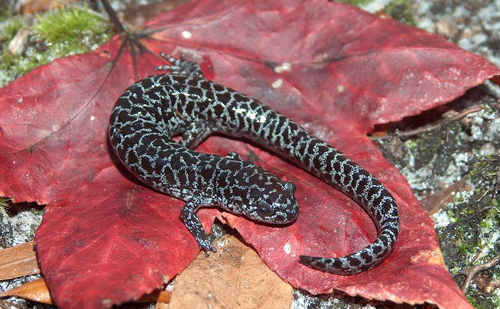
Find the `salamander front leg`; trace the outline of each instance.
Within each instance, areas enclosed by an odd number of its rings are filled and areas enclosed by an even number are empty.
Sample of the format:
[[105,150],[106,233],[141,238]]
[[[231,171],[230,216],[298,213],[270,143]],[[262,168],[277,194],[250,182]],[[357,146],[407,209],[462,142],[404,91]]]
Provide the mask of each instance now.
[[174,75],[195,76],[200,78],[204,78],[200,67],[198,63],[191,61],[187,60],[182,52],[180,55],[180,59],[177,59],[167,54],[160,52],[160,56],[172,64],[170,65],[159,66],[154,68],[156,70],[168,70]]
[[229,153],[224,157],[231,159],[240,161],[244,161],[240,155],[236,152],[233,152],[235,151]]
[[215,252],[217,251],[215,247],[211,244],[207,235],[204,230],[200,220],[196,215],[196,211],[201,207],[200,203],[196,201],[190,201],[182,208],[180,216],[186,227],[195,239],[201,249],[205,251],[208,258],[210,251]]

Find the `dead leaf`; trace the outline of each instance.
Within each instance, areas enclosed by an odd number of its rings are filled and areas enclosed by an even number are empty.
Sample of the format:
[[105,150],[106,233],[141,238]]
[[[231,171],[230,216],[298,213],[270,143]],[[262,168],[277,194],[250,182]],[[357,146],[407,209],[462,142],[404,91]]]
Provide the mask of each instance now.
[[158,302],[155,307],[154,309],[169,309],[169,304],[164,302]]
[[[456,182],[451,185],[432,194],[421,201],[421,203],[425,210],[431,215],[437,212],[441,209],[447,204],[453,201],[459,191],[466,189],[466,178],[462,178],[460,181]],[[468,189],[472,190],[471,188]]]
[[76,0],[23,0],[20,5],[20,9],[22,14],[30,14],[34,13],[62,7],[64,5],[70,4]]
[[45,282],[43,278],[41,278],[36,280],[26,283],[20,286],[4,292],[0,293],[0,297],[5,297],[14,296],[46,304],[54,304],[50,296],[50,293]]
[[176,278],[174,290],[172,294],[172,300],[169,306],[170,309],[183,308],[291,308],[293,287],[283,281],[263,263],[255,251],[241,242],[235,236],[227,235],[216,242],[217,252],[206,259],[204,252],[200,253],[190,266]]
[[170,301],[172,292],[168,291],[164,291],[157,290],[149,294],[147,294],[143,296],[138,300],[135,302],[158,302],[159,304],[164,303],[162,304],[169,303]]
[[36,256],[34,249],[34,243],[32,241],[20,245],[5,249],[0,249],[0,280],[6,280],[24,276],[36,274],[40,273]]
[[[28,282],[20,286],[4,292],[0,292],[0,298],[14,296],[33,301],[45,304],[52,305],[53,303],[49,290],[44,279],[41,278],[36,280]],[[167,303],[170,301],[171,293],[170,291],[155,291],[155,292],[145,295],[135,302],[156,302]]]

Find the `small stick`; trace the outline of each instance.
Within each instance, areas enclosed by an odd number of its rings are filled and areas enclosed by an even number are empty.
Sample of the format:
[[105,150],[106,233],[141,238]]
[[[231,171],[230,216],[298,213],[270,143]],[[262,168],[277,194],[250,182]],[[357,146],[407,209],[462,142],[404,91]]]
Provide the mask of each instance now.
[[462,288],[462,293],[466,294],[474,277],[479,273],[494,267],[495,266],[500,263],[500,254],[496,256],[496,257],[485,263],[474,267],[467,273],[466,278],[466,279]]
[[[473,106],[473,107],[466,109],[455,115],[446,118],[433,125],[422,127],[416,129],[403,132],[395,132],[395,137],[408,137],[432,131],[438,129],[447,124],[453,121],[459,120],[470,114],[478,112],[483,109],[479,106]],[[390,136],[383,136],[379,137],[370,137],[371,140],[375,140],[388,138]]]
[[102,3],[104,8],[108,15],[111,21],[114,26],[115,30],[117,33],[121,33],[125,32],[125,29],[123,25],[116,14],[116,13],[111,6],[108,1],[109,0],[101,0]]

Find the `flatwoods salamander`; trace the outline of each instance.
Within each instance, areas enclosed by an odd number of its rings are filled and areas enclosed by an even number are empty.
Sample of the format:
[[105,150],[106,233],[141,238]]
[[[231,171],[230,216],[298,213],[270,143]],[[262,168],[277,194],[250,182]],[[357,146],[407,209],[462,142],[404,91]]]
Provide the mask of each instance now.
[[[298,215],[298,203],[294,196],[295,184],[284,181],[255,164],[242,160],[240,156],[233,152],[224,157],[191,151],[211,133],[217,132],[230,136],[249,139],[287,158],[332,186],[339,189],[363,207],[378,227],[378,236],[375,241],[358,252],[339,258],[300,256],[301,263],[318,270],[341,275],[349,275],[368,270],[380,264],[393,251],[399,231],[398,209],[394,199],[382,184],[370,174],[332,146],[311,135],[295,122],[250,97],[203,78],[199,65],[186,60],[183,56],[178,60],[161,53],[171,64],[156,69],[170,70],[171,74],[154,75],[141,80],[128,88],[117,101],[110,118],[109,134],[112,147],[125,166],[145,184],[157,190],[186,202],[181,212],[180,217],[201,248],[207,252],[216,251],[209,241],[195,212],[201,207],[217,205],[230,212],[243,215],[254,220],[274,224],[287,224],[295,221]],[[181,134],[180,142],[173,141],[172,137]]]

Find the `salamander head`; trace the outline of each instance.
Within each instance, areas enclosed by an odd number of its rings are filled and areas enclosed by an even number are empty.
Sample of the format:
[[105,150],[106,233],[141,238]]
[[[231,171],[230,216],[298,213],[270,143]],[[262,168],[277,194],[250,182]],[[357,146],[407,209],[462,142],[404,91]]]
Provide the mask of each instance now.
[[233,186],[229,198],[229,204],[227,210],[242,214],[251,219],[261,222],[273,224],[285,224],[293,222],[297,219],[299,209],[297,200],[294,196],[296,186],[290,182],[283,182],[276,176],[262,168],[252,163],[245,162],[245,167],[238,172],[234,176],[230,181]]
[[263,186],[264,190],[259,190],[253,189],[251,196],[250,206],[245,214],[249,217],[255,220],[275,224],[285,224],[293,222],[297,219],[299,209],[297,199],[293,196],[296,188],[294,183],[288,182],[282,182],[278,179],[275,183],[268,178],[268,182]]

